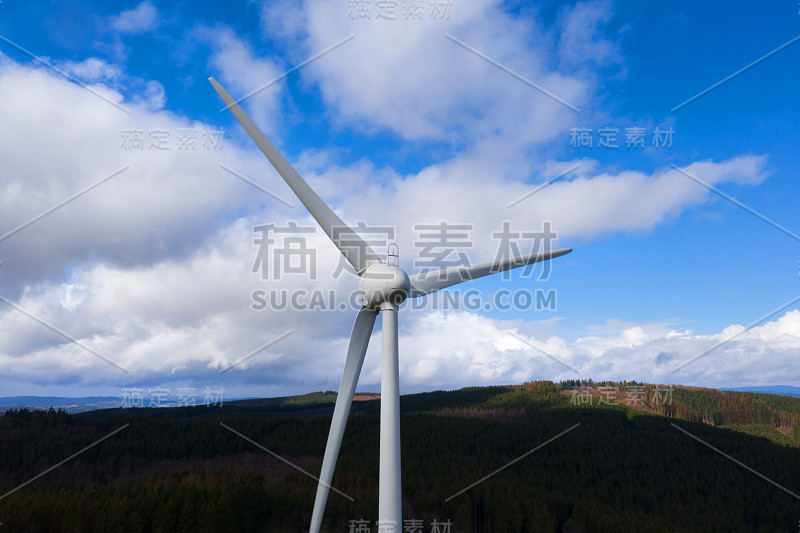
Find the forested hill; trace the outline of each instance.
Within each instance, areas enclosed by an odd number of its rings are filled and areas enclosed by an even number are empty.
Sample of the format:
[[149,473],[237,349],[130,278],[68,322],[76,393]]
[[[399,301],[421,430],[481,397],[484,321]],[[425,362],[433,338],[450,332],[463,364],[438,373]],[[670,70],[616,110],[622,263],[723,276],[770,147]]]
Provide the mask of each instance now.
[[[782,444],[800,446],[800,397],[694,387],[638,383],[634,381],[601,382],[571,380],[558,383],[536,382],[513,386],[471,387],[453,391],[441,391],[404,395],[401,400],[402,412],[434,412],[438,414],[451,413],[474,416],[511,416],[522,407],[532,407],[530,395],[523,394],[519,400],[519,391],[547,388],[564,396],[575,406],[606,408],[623,408],[721,427],[768,438]],[[337,394],[331,390],[298,396],[230,401],[213,408],[202,406],[172,408],[106,409],[80,414],[85,418],[97,420],[120,416],[152,418],[190,418],[213,419],[269,416],[305,418],[332,414]],[[351,412],[379,411],[379,393],[358,393]],[[547,402],[555,402],[549,396]]]
[[[431,524],[451,521],[449,532],[573,532],[796,531],[800,520],[800,398],[637,383],[585,382],[534,382],[517,386],[474,388],[409,395],[401,399],[402,423],[404,519],[420,521],[424,533],[446,530]],[[147,409],[112,409],[72,415],[62,412],[8,411],[0,420],[0,496],[0,522],[5,531],[305,531],[309,523],[317,482],[296,467],[315,474],[319,471],[335,395],[319,393],[304,398],[236,401],[217,406]],[[379,400],[354,402],[332,485],[353,500],[332,492],[325,514],[324,531],[376,533]],[[56,469],[48,469],[97,442]],[[45,471],[45,475],[11,493],[17,487]]]
[[800,446],[800,398],[766,393],[744,392],[694,387],[646,384],[633,382],[609,382],[595,383],[590,380],[576,381],[561,382],[558,387],[569,396],[573,404],[602,406],[607,404],[606,399],[611,398],[614,403],[651,413],[693,422],[699,422],[765,437],[782,444]]

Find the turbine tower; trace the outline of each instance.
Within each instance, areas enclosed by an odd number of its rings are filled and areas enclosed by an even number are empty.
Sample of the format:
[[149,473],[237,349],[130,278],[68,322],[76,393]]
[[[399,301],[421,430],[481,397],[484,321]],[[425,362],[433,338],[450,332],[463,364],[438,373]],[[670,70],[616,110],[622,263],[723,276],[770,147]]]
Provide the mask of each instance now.
[[359,275],[359,290],[363,305],[355,319],[322,464],[310,528],[311,533],[319,533],[332,478],[353,396],[376,318],[382,312],[382,342],[379,483],[379,528],[383,531],[402,532],[402,523],[398,334],[398,313],[400,304],[407,298],[421,297],[462,282],[557,257],[572,252],[570,248],[549,251],[468,266],[459,266],[410,277],[397,265],[382,262],[376,252],[329,208],[288,162],[224,88],[213,78],[208,79],[241,124],[320,226]]

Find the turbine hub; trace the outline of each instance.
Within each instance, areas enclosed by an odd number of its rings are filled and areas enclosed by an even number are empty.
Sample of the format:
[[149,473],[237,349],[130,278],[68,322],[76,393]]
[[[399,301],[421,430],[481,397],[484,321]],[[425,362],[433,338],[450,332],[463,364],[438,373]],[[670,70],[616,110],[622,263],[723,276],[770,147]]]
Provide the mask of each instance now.
[[410,281],[408,275],[399,266],[378,262],[374,262],[360,275],[359,290],[363,305],[372,308],[382,308],[386,306],[397,307],[407,298],[410,287]]

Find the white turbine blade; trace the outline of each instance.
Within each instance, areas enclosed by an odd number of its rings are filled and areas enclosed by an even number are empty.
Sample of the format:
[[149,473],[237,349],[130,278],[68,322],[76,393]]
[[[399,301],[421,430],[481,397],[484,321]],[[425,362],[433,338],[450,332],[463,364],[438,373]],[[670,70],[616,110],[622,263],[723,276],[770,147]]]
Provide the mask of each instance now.
[[375,321],[378,314],[378,310],[362,308],[357,315],[351,335],[345,366],[338,393],[319,478],[319,482],[314,505],[310,533],[318,533],[320,529],[323,515],[344,431],[356,386]]
[[565,248],[495,261],[466,266],[460,266],[422,274],[418,274],[410,277],[411,288],[409,296],[418,297],[426,295],[462,282],[467,281],[554,258],[571,252],[572,248]]
[[356,271],[360,271],[379,258],[373,249],[338,217],[321,199],[289,163],[225,89],[212,77],[209,81],[244,128],[321,227]]

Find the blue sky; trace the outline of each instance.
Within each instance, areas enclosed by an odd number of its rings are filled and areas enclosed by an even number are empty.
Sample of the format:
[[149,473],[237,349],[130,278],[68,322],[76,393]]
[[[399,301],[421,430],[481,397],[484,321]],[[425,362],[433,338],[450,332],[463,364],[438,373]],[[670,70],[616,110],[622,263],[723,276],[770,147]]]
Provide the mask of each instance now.
[[[395,226],[403,266],[411,272],[418,251],[414,225],[441,222],[472,224],[470,261],[492,260],[498,249],[492,235],[506,219],[516,230],[535,231],[550,219],[562,246],[575,251],[553,262],[547,281],[515,274],[510,281],[490,277],[464,286],[488,298],[502,290],[558,291],[556,309],[411,310],[401,318],[401,380],[405,391],[546,379],[629,379],[714,386],[800,385],[800,313],[796,302],[743,333],[744,328],[800,295],[800,242],[774,226],[799,234],[796,142],[800,135],[797,89],[800,42],[793,43],[683,107],[673,108],[800,35],[799,6],[684,2],[443,2],[448,16],[434,17],[428,0],[419,19],[405,19],[403,0],[396,2],[397,20],[378,20],[375,1],[365,17],[355,15],[352,2],[253,2],[232,6],[210,3],[1,3],[0,8],[0,115],[3,119],[0,234],[8,232],[121,167],[126,171],[0,242],[0,294],[9,301],[0,310],[0,358],[4,366],[0,394],[116,395],[124,387],[224,386],[230,395],[274,395],[337,388],[353,311],[253,310],[252,291],[352,291],[354,277],[331,278],[338,252],[318,234],[312,237],[320,274],[265,281],[250,271],[256,254],[254,225],[314,224],[205,81],[212,75],[240,98],[326,49],[335,48],[248,99],[243,106],[346,222]],[[128,130],[169,132],[167,150],[132,150],[123,145]],[[361,380],[363,389],[378,389],[380,332],[377,328]],[[219,371],[289,330],[290,336],[222,375]],[[646,149],[625,148],[626,128],[644,128]],[[509,203],[579,163],[579,168],[509,209]],[[291,209],[222,169],[222,164],[294,205]],[[197,131],[199,145],[193,150],[177,149],[179,130]],[[618,149],[598,146],[601,128],[617,130]],[[574,128],[591,130],[592,148],[571,145]],[[205,150],[203,132],[225,129],[221,146]],[[672,164],[737,200],[737,206],[672,168]],[[671,146],[652,147],[654,129],[673,131]],[[674,374],[675,367],[717,345],[711,353]],[[97,354],[126,367],[122,373]]]

